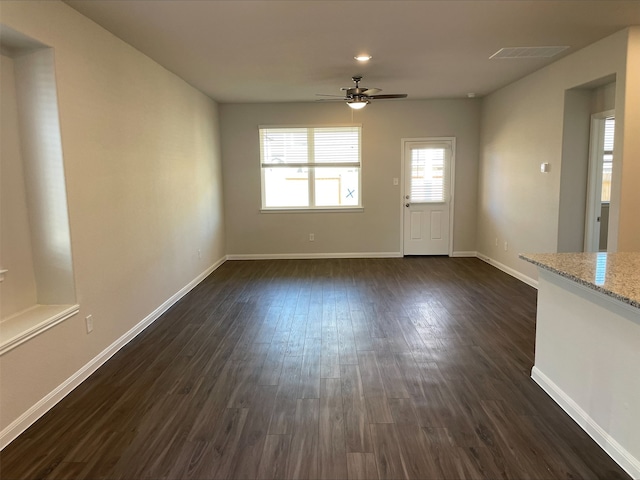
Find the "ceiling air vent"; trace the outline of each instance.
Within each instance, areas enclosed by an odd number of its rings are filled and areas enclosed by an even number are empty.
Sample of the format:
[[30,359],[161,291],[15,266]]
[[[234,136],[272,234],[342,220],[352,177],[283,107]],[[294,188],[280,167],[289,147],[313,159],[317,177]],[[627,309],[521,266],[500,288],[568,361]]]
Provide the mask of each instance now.
[[512,47],[502,48],[488,58],[492,59],[512,59],[535,58],[550,58],[569,48],[569,46],[543,46],[539,47]]

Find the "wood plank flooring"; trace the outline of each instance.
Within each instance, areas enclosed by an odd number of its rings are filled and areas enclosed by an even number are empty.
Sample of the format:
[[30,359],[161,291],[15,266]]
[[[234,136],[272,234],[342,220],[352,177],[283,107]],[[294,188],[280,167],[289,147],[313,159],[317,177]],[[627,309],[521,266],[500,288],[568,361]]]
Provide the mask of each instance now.
[[475,258],[416,257],[391,259],[228,261],[17,439],[0,453],[2,479],[451,479],[624,479],[629,478],[529,377],[534,355],[536,291]]

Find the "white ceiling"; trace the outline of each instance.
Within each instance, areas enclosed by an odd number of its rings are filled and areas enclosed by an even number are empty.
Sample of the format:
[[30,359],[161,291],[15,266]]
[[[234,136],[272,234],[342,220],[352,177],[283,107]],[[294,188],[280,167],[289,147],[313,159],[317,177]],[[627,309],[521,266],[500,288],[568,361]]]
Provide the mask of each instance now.
[[[351,75],[358,74],[365,76],[362,86],[383,88],[384,93],[407,93],[410,99],[462,97],[470,92],[485,95],[549,63],[630,25],[640,25],[640,0],[493,0],[413,0],[287,0],[67,0],[68,4],[219,102],[269,102],[314,101],[317,93],[340,94],[340,87],[351,86]],[[551,46],[567,45],[572,47],[553,59],[489,60],[490,56],[502,47]],[[368,53],[374,58],[365,66],[352,59],[358,53]]]

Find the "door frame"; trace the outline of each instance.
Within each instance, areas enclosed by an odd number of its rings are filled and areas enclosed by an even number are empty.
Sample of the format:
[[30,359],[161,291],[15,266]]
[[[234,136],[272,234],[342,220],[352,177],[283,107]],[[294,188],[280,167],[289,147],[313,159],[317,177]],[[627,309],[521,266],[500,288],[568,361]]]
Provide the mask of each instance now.
[[451,155],[449,169],[449,237],[448,257],[453,257],[454,208],[455,190],[455,164],[456,142],[456,137],[422,137],[418,138],[401,138],[401,154],[400,201],[400,250],[401,256],[404,256],[404,231],[405,185],[405,155],[406,147],[413,143],[419,144],[430,143],[449,143],[451,147]]
[[596,219],[599,215],[599,211],[601,207],[602,174],[603,154],[604,146],[603,141],[605,120],[609,117],[615,116],[615,109],[596,113],[591,115],[590,139],[587,188],[587,199],[585,217],[585,227],[584,252],[599,252],[600,223]]

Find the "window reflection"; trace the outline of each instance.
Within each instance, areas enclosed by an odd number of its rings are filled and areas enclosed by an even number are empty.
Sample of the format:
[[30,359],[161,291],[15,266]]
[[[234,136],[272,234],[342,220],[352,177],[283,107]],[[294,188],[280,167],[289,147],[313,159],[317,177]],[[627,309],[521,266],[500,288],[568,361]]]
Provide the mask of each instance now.
[[595,283],[596,285],[600,286],[604,285],[606,276],[607,253],[598,253],[596,260]]

